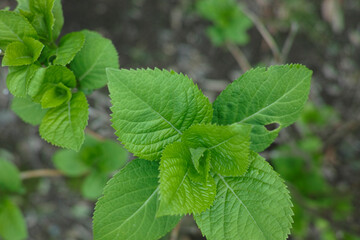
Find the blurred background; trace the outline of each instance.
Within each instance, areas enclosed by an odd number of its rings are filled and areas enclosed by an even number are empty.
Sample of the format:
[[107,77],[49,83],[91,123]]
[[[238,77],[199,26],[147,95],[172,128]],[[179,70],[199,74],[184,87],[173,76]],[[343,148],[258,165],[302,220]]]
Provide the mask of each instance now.
[[[62,0],[65,22],[62,34],[83,29],[95,30],[112,40],[119,53],[121,68],[165,68],[185,73],[195,81],[212,102],[223,89],[250,67],[289,63],[301,63],[314,71],[310,99],[298,123],[282,131],[274,144],[263,154],[285,180],[291,192],[295,213],[292,234],[288,239],[309,240],[360,240],[360,0],[250,0],[245,1],[219,0],[147,0]],[[84,177],[30,177],[23,173],[26,194],[14,198],[25,216],[30,240],[60,239],[73,240],[92,239],[91,221],[94,204],[93,196],[86,196],[81,186]],[[22,172],[37,169],[54,169],[53,156],[58,149],[48,144],[39,137],[38,128],[22,122],[10,109],[12,97],[6,88],[5,78],[7,73],[6,68],[0,68],[0,154],[15,163]],[[105,88],[90,94],[90,117],[89,128],[100,136],[110,139],[116,139],[110,123],[108,90]],[[193,240],[204,239],[191,217],[184,217],[181,224],[163,239]],[[1,0],[0,9],[9,6],[14,9],[16,0]]]

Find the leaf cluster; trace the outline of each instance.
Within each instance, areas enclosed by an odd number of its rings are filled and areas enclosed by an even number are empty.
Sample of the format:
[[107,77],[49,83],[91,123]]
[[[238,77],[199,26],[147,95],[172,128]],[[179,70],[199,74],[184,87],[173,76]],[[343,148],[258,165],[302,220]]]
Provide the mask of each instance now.
[[67,176],[72,177],[85,177],[81,187],[81,191],[84,197],[91,200],[95,200],[100,196],[105,185],[109,178],[109,175],[121,168],[127,161],[129,157],[127,152],[120,144],[110,140],[99,141],[87,135],[86,135],[84,143],[79,152],[67,149],[59,150],[53,155],[53,160],[55,167]]
[[196,2],[196,10],[199,15],[208,20],[213,24],[207,28],[207,34],[213,43],[213,44],[218,46],[223,45],[228,42],[230,43],[243,45],[249,42],[249,37],[246,31],[252,27],[252,23],[250,19],[244,14],[241,8],[238,4],[236,0],[200,0]]
[[0,157],[0,237],[5,240],[24,239],[27,237],[27,231],[26,227],[25,220],[20,210],[11,198],[12,195],[17,194],[23,194],[25,190],[22,185],[20,174],[16,166],[10,162]]
[[[170,71],[155,69],[122,70],[112,69],[107,70],[112,108],[112,121],[118,137],[129,151],[140,158],[131,162],[110,180],[96,206],[94,217],[94,239],[158,239],[171,229],[183,215],[193,214],[198,225],[204,235],[209,239],[285,239],[289,233],[292,221],[291,203],[288,191],[282,180],[266,161],[256,153],[262,151],[272,143],[281,129],[293,123],[299,115],[307,99],[310,87],[311,72],[303,66],[295,64],[250,70],[226,88],[212,105],[187,76]],[[274,130],[267,130],[266,125],[276,122],[279,127]]]
[[7,66],[9,70],[7,78],[7,87],[14,96],[12,108],[25,122],[36,125],[40,124],[39,132],[44,139],[54,145],[75,150],[79,150],[84,140],[84,130],[88,121],[88,103],[85,95],[95,89],[105,86],[107,82],[105,70],[106,67],[119,67],[117,52],[111,41],[94,32],[86,30],[69,33],[59,39],[64,20],[60,0],[18,0],[18,6],[14,11],[0,10],[0,48],[4,55],[1,66]]

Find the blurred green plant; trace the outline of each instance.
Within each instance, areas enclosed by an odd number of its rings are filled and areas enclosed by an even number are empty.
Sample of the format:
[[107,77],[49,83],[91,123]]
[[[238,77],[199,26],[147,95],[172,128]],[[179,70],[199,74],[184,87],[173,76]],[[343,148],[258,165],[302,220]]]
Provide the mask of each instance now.
[[99,141],[87,135],[84,142],[79,152],[65,149],[59,150],[54,154],[53,159],[54,164],[58,170],[59,170],[65,175],[69,177],[85,177],[82,182],[81,187],[81,192],[84,197],[91,200],[95,200],[100,196],[105,185],[114,171],[118,170],[125,165],[129,158],[128,152],[117,142],[110,140]]
[[17,206],[12,199],[12,196],[18,194],[23,194],[25,191],[22,185],[20,174],[16,166],[10,162],[0,157],[0,239],[2,238],[5,240],[11,240],[26,239],[28,234],[25,221],[23,216],[20,210]]
[[351,214],[351,196],[347,195],[341,194],[332,186],[327,181],[322,171],[323,167],[323,142],[314,130],[321,131],[339,119],[334,109],[329,106],[317,107],[309,102],[305,107],[297,126],[299,131],[302,135],[298,140],[290,141],[278,147],[271,152],[271,162],[277,172],[285,179],[288,186],[294,199],[294,222],[292,232],[292,236],[296,239],[308,239],[314,226],[320,236],[319,240],[336,240],[340,239],[347,240],[359,239],[346,232],[342,232],[343,238],[338,237],[332,225],[332,220],[337,221],[342,221]]
[[289,29],[292,23],[296,23],[299,28],[299,32],[305,34],[311,38],[315,43],[319,43],[323,44],[324,41],[328,41],[332,36],[331,30],[327,25],[322,19],[320,13],[319,15],[320,2],[308,0],[288,0],[286,1],[282,1],[278,7],[278,12],[279,14],[277,18],[267,19],[274,28],[281,29]]
[[86,95],[99,88],[105,86],[107,82],[105,70],[108,67],[119,67],[118,53],[110,40],[103,37],[96,32],[85,30],[69,33],[58,39],[64,23],[64,19],[60,0],[17,0],[18,4],[14,11],[0,10],[0,50],[2,57],[2,67],[8,67],[9,73],[6,80],[7,88],[14,97],[12,108],[17,115],[26,122],[35,125],[39,125],[39,132],[41,137],[52,144],[61,147],[75,150],[79,150],[84,140],[84,130],[88,122],[89,108]]
[[214,45],[219,46],[223,45],[228,42],[235,44],[243,45],[249,42],[249,37],[247,33],[247,30],[252,27],[252,23],[250,19],[244,14],[237,1],[233,0],[201,0],[196,2],[196,9],[199,14],[204,18],[212,22],[212,26],[207,28],[207,33]]

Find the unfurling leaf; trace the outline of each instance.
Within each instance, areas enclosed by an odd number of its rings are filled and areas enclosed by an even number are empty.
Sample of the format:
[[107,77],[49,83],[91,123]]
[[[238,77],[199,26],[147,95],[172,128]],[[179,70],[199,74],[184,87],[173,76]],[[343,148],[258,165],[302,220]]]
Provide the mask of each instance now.
[[42,43],[37,40],[33,39],[34,38],[25,37],[22,42],[18,41],[14,42],[8,45],[6,49],[4,57],[2,62],[2,66],[18,66],[29,65],[35,62],[39,57],[44,46]]
[[37,71],[34,75],[29,84],[28,93],[32,98],[36,102],[41,102],[44,94],[50,89],[56,87],[60,83],[69,88],[74,88],[76,85],[76,80],[74,75],[71,70],[63,66],[54,65],[47,68],[42,68]]
[[70,89],[63,84],[62,83],[58,83],[57,85],[50,88],[44,93],[41,99],[41,104],[42,108],[52,108],[68,102],[71,98],[72,94]]
[[[214,180],[212,176],[207,176],[205,183],[193,180],[190,176],[191,170],[194,174],[198,174],[192,165],[191,154],[187,146],[184,143],[176,142],[175,143],[168,145],[163,152],[160,164],[160,196],[161,204],[157,214],[158,216],[169,215],[182,215],[194,213],[201,213],[210,207],[214,200],[216,192],[216,188]],[[208,172],[202,174],[208,174]]]
[[210,161],[212,170],[217,173],[227,176],[240,176],[245,173],[249,165],[249,155],[250,137],[251,125],[243,125],[237,124],[225,126],[209,125],[194,125],[184,132],[181,138],[181,140],[191,148],[206,148],[211,154],[211,159]]

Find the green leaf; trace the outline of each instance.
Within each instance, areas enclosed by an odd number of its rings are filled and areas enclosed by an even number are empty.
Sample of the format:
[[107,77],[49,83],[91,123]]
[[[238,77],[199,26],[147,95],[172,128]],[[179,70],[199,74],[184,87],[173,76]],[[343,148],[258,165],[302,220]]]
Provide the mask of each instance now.
[[109,140],[100,143],[100,147],[102,155],[101,158],[102,159],[99,163],[99,170],[103,172],[109,172],[117,170],[121,167],[128,161],[129,157],[129,155],[127,151],[117,142]]
[[[206,184],[206,181],[207,183],[210,172],[211,152],[209,151],[205,151],[203,155],[204,156],[201,156],[199,160],[199,164],[198,168],[191,166],[191,168],[189,172],[189,176],[192,181],[199,182],[203,184]],[[192,158],[193,162],[194,164],[194,160]]]
[[10,162],[4,159],[0,158],[0,192],[5,191],[19,193],[23,192],[23,189],[19,172],[15,165],[14,165]]
[[56,52],[56,58],[53,63],[56,65],[62,65],[64,66],[70,63],[74,58],[76,54],[80,51],[83,46],[85,41],[85,37],[83,33],[81,32],[74,32],[68,34],[61,38],[60,42],[59,47]]
[[207,28],[207,32],[210,38],[215,45],[222,45],[227,42],[230,42],[236,44],[244,44],[249,41],[249,37],[247,31],[252,25],[251,20],[244,14],[237,1],[233,0],[199,0],[196,5],[198,13],[203,17],[213,22],[213,26]]
[[71,100],[72,95],[71,90],[63,84],[62,83],[58,83],[57,85],[47,90],[43,95],[41,100],[41,104],[42,108],[51,108],[56,107],[64,103],[66,103]]
[[68,150],[63,149],[65,150],[59,150],[53,155],[52,159],[56,168],[62,172],[67,176],[74,177],[80,176],[84,174],[90,170],[90,167],[83,163],[79,157],[78,153],[72,150]]
[[6,198],[4,199],[0,199],[0,237],[4,238],[4,240],[21,240],[26,239],[28,234],[27,231],[25,220],[19,208],[8,199]]
[[29,84],[28,90],[28,94],[32,97],[35,102],[41,102],[42,99],[45,92],[54,87],[58,86],[59,82],[60,83],[69,88],[74,88],[76,85],[76,80],[74,75],[72,71],[67,68],[63,66],[54,65],[47,68],[42,68],[37,71],[34,75]]
[[83,47],[79,53],[75,56],[74,60],[70,63],[70,67],[73,72],[80,83],[81,89],[86,89],[91,90],[103,87],[107,84],[106,68],[110,67],[115,68],[119,68],[118,54],[114,46],[110,40],[102,37],[101,35],[95,32],[85,30],[81,32],[85,35],[85,43]]
[[30,97],[24,98],[20,98],[14,97],[11,104],[11,108],[16,114],[18,116],[25,122],[34,125],[39,125],[41,122],[47,111],[46,109],[42,109],[41,105],[38,103],[33,102]]
[[[251,137],[252,143],[251,148],[255,151],[260,152],[270,145],[274,140],[281,129],[293,123],[299,116],[308,97],[312,72],[302,65],[295,64],[293,65],[273,66],[269,68],[258,68],[250,70],[244,74],[225,89],[214,102],[214,114],[213,123],[217,123],[223,125],[235,123],[245,123],[253,125]],[[272,131],[268,131],[265,126],[273,123],[279,124],[278,128]]]
[[55,0],[29,0],[29,4],[30,10],[32,14],[31,19],[31,23],[36,30],[39,36],[43,39],[49,41],[47,42],[52,42],[53,40],[53,29],[55,21],[54,20],[54,15],[52,11],[53,11],[54,5]]
[[131,162],[110,180],[104,190],[104,196],[100,198],[96,205],[93,221],[94,237],[95,240],[111,240],[115,239],[130,240],[137,239],[156,240],[162,237],[178,223],[181,217],[175,216],[171,216],[155,217],[159,206],[158,191],[159,193],[158,174],[158,163],[137,159]]
[[181,138],[182,141],[191,148],[206,148],[211,154],[211,168],[218,173],[227,176],[240,176],[244,174],[248,168],[249,164],[249,155],[250,137],[251,125],[235,124],[233,125],[224,126],[210,125],[194,125],[184,132]]
[[53,40],[56,40],[59,36],[61,32],[64,23],[64,19],[62,7],[61,0],[55,0],[53,10],[52,8],[52,12],[54,17],[53,36]]
[[168,145],[163,152],[160,165],[160,197],[161,201],[160,208],[158,211],[157,216],[170,215],[174,215],[178,214],[181,215],[195,213],[201,213],[210,207],[214,200],[216,193],[216,186],[213,177],[208,176],[205,184],[197,181],[193,181],[190,177],[190,173],[193,168],[192,166],[191,153],[185,144],[176,141],[175,143]]
[[292,205],[288,191],[283,181],[265,160],[256,153],[251,154],[252,161],[251,165],[245,175],[241,177],[224,177],[218,174],[215,178],[217,186],[217,194],[213,206],[205,212],[195,216],[195,220],[202,232],[208,240],[228,239],[235,240],[249,239],[264,240],[285,240],[290,232],[293,213],[291,209]]
[[39,130],[41,137],[52,144],[56,146],[62,147],[70,149],[77,151],[79,150],[84,140],[84,131],[88,121],[88,104],[85,95],[81,92],[77,92],[72,95],[72,98],[68,104],[65,104],[55,108],[49,109],[42,121]]
[[9,11],[0,11],[0,49],[5,50],[9,44],[15,41],[21,41],[25,37],[31,37],[36,39],[38,38],[37,34],[35,30],[27,20],[26,18],[17,13]]
[[90,175],[86,177],[81,189],[82,195],[86,198],[90,200],[95,200],[99,197],[100,197],[102,193],[108,179],[108,178],[107,174],[96,172],[98,171],[93,171]]
[[39,66],[35,64],[31,64],[33,65],[14,67],[9,67],[9,73],[7,76],[6,81],[8,90],[14,95],[14,96],[23,98],[27,97],[27,92],[28,86],[32,78],[40,67],[41,66]]
[[29,2],[29,0],[17,0],[18,4],[15,10],[17,10],[21,9],[26,11],[30,11]]
[[113,113],[112,118],[113,126],[119,139],[125,146],[129,150],[137,156],[149,160],[159,160],[164,147],[168,144],[179,140],[182,133],[193,124],[204,123],[210,123],[212,116],[212,107],[209,101],[187,76],[164,70],[155,69],[125,70],[108,69],[109,89],[113,105],[111,109]]
[[32,38],[26,37],[25,37],[22,42],[17,41],[12,43],[8,45],[2,62],[2,66],[16,66],[29,65],[35,62],[39,57],[44,46],[42,43]]
[[199,147],[197,148],[191,148],[189,149],[191,154],[191,158],[195,168],[199,173],[200,162],[201,158],[205,155],[205,151],[208,149],[203,147]]

